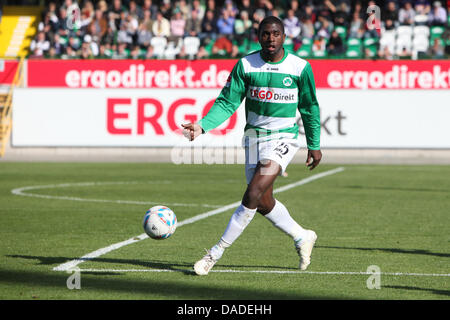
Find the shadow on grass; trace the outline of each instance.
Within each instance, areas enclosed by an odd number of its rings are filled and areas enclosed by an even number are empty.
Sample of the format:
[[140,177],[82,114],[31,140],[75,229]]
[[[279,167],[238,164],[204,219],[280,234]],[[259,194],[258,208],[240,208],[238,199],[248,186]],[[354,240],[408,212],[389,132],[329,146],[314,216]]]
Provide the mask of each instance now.
[[428,250],[418,249],[411,249],[389,248],[374,248],[352,247],[348,247],[326,246],[322,246],[316,245],[315,248],[341,249],[352,250],[375,251],[381,251],[393,253],[410,254],[423,255],[427,255],[439,257],[446,257],[446,258],[450,257],[450,253],[444,253],[432,252]]
[[[242,282],[239,287],[224,286],[217,282],[217,276],[205,282],[203,277],[194,277],[188,278],[163,280],[159,278],[148,279],[144,277],[139,280],[121,278],[97,277],[93,275],[85,275],[84,272],[81,276],[81,290],[77,290],[81,295],[85,292],[91,297],[97,291],[109,293],[117,300],[117,296],[112,293],[124,294],[123,299],[134,299],[137,297],[132,294],[147,295],[151,299],[159,299],[166,297],[173,299],[188,299],[193,300],[197,299],[212,300],[220,299],[223,300],[254,300],[258,299],[267,300],[288,300],[311,299],[330,299],[337,300],[338,298],[327,296],[317,296],[307,295],[301,292],[295,293],[286,293],[274,291],[262,291],[257,288],[248,288],[246,284]],[[4,270],[0,270],[0,283],[16,284],[22,286],[54,288],[56,290],[63,290],[72,291],[65,288],[69,274],[64,272],[47,272]]]
[[403,290],[422,291],[429,292],[438,295],[442,295],[450,297],[450,291],[448,290],[443,290],[433,289],[423,288],[408,286],[398,286],[390,285],[388,286],[382,286],[382,288],[386,288]]
[[417,192],[443,192],[448,193],[448,189],[439,189],[419,188],[413,188],[393,187],[388,187],[368,186],[355,185],[351,186],[346,186],[343,188],[354,189],[375,190],[380,190],[397,191],[401,191],[412,192],[410,191]]
[[[153,260],[149,261],[133,259],[125,259],[105,258],[100,257],[92,259],[86,259],[85,262],[91,262],[110,263],[116,265],[131,265],[154,269],[164,269],[182,272],[186,274],[192,274],[192,268],[195,261],[187,262],[179,262],[175,263],[171,261],[157,260]],[[35,260],[39,260],[39,265],[56,265],[64,263],[71,260],[79,259],[80,258],[59,257],[29,256],[25,255],[7,255],[5,257]],[[216,266],[230,268],[247,268],[270,269],[294,270],[296,269],[281,266],[259,265],[226,265],[218,263]],[[183,269],[188,267],[189,271]]]

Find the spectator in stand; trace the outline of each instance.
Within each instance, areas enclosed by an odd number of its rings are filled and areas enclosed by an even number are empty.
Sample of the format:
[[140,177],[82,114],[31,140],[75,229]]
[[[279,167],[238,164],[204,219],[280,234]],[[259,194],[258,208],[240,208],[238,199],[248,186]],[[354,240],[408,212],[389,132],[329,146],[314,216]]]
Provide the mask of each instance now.
[[130,59],[136,60],[141,58],[140,51],[140,50],[139,46],[134,46],[130,52]]
[[433,44],[429,49],[429,55],[434,59],[441,59],[445,57],[445,48],[441,42],[442,40],[438,38],[436,38],[433,40]]
[[117,43],[117,34],[116,32],[111,25],[108,25],[108,27],[107,31],[103,37],[101,41],[106,44],[112,45]]
[[213,11],[215,20],[216,19],[218,19],[220,15],[220,9],[216,6],[216,2],[213,0],[207,0],[206,11],[210,11],[209,10]]
[[215,18],[214,11],[210,10],[207,10],[204,18],[202,21],[202,31],[199,35],[199,37],[202,42],[202,43],[208,40],[215,40],[217,36],[217,19]]
[[196,55],[196,59],[205,59],[209,57],[209,53],[207,51],[204,46],[200,46],[198,51]]
[[89,42],[86,41],[82,43],[79,55],[81,59],[93,59],[94,57],[94,56],[90,47],[90,42]]
[[250,41],[252,23],[249,18],[248,13],[246,10],[240,12],[240,18],[235,21],[234,30],[235,28],[235,38],[239,46],[242,45],[245,39],[249,39]]
[[44,56],[50,48],[50,42],[46,39],[46,35],[43,31],[39,31],[35,39],[31,42],[30,48],[33,52],[33,57],[44,57]]
[[65,37],[69,36],[70,31],[68,27],[67,18],[67,12],[65,8],[61,7],[59,10],[59,17],[57,25],[57,34],[58,32],[61,36]]
[[88,43],[91,51],[93,55],[93,56],[97,56],[99,53],[99,43],[98,41],[94,41],[94,39],[90,34],[86,34],[83,40]]
[[242,56],[237,45],[233,44],[232,49],[230,56],[230,57],[234,59],[238,59],[242,57]]
[[353,18],[350,24],[349,33],[349,38],[357,38],[361,39],[363,37],[364,31],[364,26],[365,22],[361,19],[359,12],[354,11],[356,12],[353,13]]
[[170,0],[163,0],[162,3],[159,8],[159,11],[167,21],[171,21],[170,20],[172,16],[172,6]]
[[176,43],[184,36],[185,32],[185,30],[186,20],[183,18],[181,10],[177,7],[174,11],[174,15],[173,15],[171,20],[170,21],[171,36],[169,37],[169,41],[173,41]]
[[393,20],[389,19],[387,19],[384,23],[384,27],[386,31],[393,30],[395,29],[395,25]]
[[315,53],[324,53],[326,50],[326,41],[324,37],[319,35],[320,36],[317,36],[313,43],[312,50]]
[[135,44],[137,43],[137,34],[139,26],[139,22],[136,16],[129,14],[126,14],[125,20],[127,23],[127,31],[129,35],[130,35],[132,39],[132,43]]
[[389,46],[383,46],[378,52],[378,56],[383,59],[389,60],[393,60],[393,53],[390,51]]
[[429,14],[428,19],[428,23],[433,26],[446,26],[447,24],[447,14],[446,10],[442,7],[442,5],[440,1],[436,1],[433,3],[433,7]]
[[85,17],[89,22],[90,23],[94,17],[94,13],[95,11],[93,3],[90,1],[85,1],[83,6],[81,9],[81,13],[82,17],[84,15]]
[[403,6],[399,11],[399,15],[398,17],[400,25],[412,25],[414,24],[415,12],[410,1],[406,1]]
[[67,48],[70,47],[76,54],[80,48],[80,40],[79,38],[75,36],[71,36],[68,41]]
[[145,55],[145,59],[153,59],[154,57],[154,48],[150,45],[149,47],[148,45]]
[[410,59],[412,54],[410,50],[406,47],[403,47],[399,53],[398,51],[398,57],[401,59]]
[[272,15],[272,11],[274,8],[272,3],[268,0],[256,0],[255,3],[255,12],[256,10],[260,10],[264,11],[264,16],[268,16]]
[[54,33],[53,40],[52,38],[50,42],[51,44],[51,50],[52,48],[55,56],[60,56],[64,53],[65,49],[64,44],[63,46],[62,41],[59,34],[57,32],[55,35]]
[[45,11],[44,12],[42,19],[44,21],[47,16],[51,27],[53,33],[56,33],[58,28],[58,21],[59,21],[56,4],[55,2],[50,2],[48,6],[48,9]]
[[234,18],[230,16],[230,14],[228,10],[223,10],[222,13],[221,17],[217,20],[217,28],[218,34],[232,36],[234,32],[234,24],[235,20]]
[[316,15],[314,11],[314,7],[311,5],[309,4],[304,7],[304,11],[301,12],[300,16],[299,16],[301,21],[312,20],[310,21],[314,24],[316,20]]
[[189,55],[186,52],[184,44],[183,46],[181,46],[180,50],[176,55],[176,59],[189,59]]
[[203,6],[201,4],[199,0],[193,0],[191,5],[190,10],[191,14],[195,11],[199,20],[202,21],[205,14],[205,10]]
[[428,14],[430,11],[430,6],[427,0],[416,0],[415,5],[415,15],[414,19],[415,25],[426,25],[428,22]]
[[107,1],[101,0],[97,3],[97,9],[103,12],[104,16],[105,14],[105,17],[108,11],[108,6],[106,2]]
[[189,18],[190,14],[190,7],[187,5],[186,0],[178,0],[178,4],[175,9],[178,9],[181,13],[182,19],[186,21]]
[[[391,0],[391,1],[388,2],[385,10],[382,10],[382,20],[384,23],[387,30],[389,30],[396,27],[395,24],[397,23],[398,19],[398,12],[397,7],[395,2]],[[388,25],[390,28],[388,29]]]
[[344,53],[344,45],[342,39],[337,32],[337,31],[334,30],[331,35],[329,41],[327,45],[327,49],[330,55],[340,55]]
[[229,11],[228,12],[230,17],[237,19],[239,11],[238,10],[234,5],[232,0],[226,0],[224,6],[223,10]]
[[122,12],[126,12],[126,10],[122,5],[121,0],[113,0],[113,3],[109,11],[109,15],[111,20],[112,18],[115,25],[116,30],[118,30],[120,29],[121,19],[121,14]]
[[257,42],[258,42],[258,31],[260,22],[265,18],[265,11],[261,9],[256,9],[253,14],[251,35],[252,41]]
[[325,20],[329,21],[330,23],[332,20],[332,13],[329,7],[329,1],[325,0],[325,1],[318,3],[315,7],[316,16],[315,27],[317,29],[319,29]]
[[55,59],[60,57],[56,54],[56,53],[55,49],[52,47],[50,47],[50,48],[46,55],[44,55],[45,58],[50,59]]
[[95,12],[94,18],[90,24],[88,28],[88,32],[90,32],[92,36],[94,34],[101,38],[105,35],[107,31],[108,23],[103,13],[99,8]]
[[332,23],[328,20],[324,18],[321,18],[322,22],[317,32],[317,36],[322,37],[325,39],[329,39],[332,31],[334,30]]
[[161,12],[158,12],[156,21],[153,23],[152,30],[154,36],[161,37],[169,37],[170,35],[170,22],[165,18]]
[[301,40],[300,36],[301,32],[301,28],[299,19],[295,15],[295,13],[293,9],[289,9],[287,12],[287,16],[286,17],[283,21],[285,33],[287,39],[290,39],[294,46],[294,50],[296,51],[301,45]]
[[212,48],[212,54],[217,56],[226,56],[231,54],[233,45],[231,41],[227,36],[223,35],[222,34],[215,42]]
[[74,50],[71,46],[67,46],[66,49],[65,53],[60,57],[63,59],[74,59],[78,57],[77,51]]
[[286,36],[292,40],[296,39],[300,36],[301,30],[300,24],[299,20],[297,16],[295,16],[295,13],[293,9],[289,9],[287,12],[287,16],[286,17],[283,21]]
[[335,26],[342,26],[348,28],[349,24],[349,20],[350,8],[345,2],[341,2],[334,13],[333,20]]
[[192,9],[190,18],[186,21],[185,32],[185,36],[198,37],[202,30],[202,21],[200,17],[199,16],[198,10],[193,10]]
[[117,51],[114,52],[112,58],[115,59],[127,59],[129,55],[127,51],[127,44],[125,43],[119,43],[117,47],[118,47]]
[[152,32],[152,28],[153,24],[152,14],[150,10],[147,9],[143,11],[143,18],[140,22],[140,24],[143,24],[147,30],[151,33]]
[[315,32],[314,25],[311,19],[305,18],[301,23],[301,27],[302,31],[301,32],[302,38],[304,38],[313,39]]
[[[148,45],[149,47],[152,37],[151,30],[145,20],[143,20],[140,24],[138,28],[137,37],[137,44],[141,47],[139,48],[145,49]],[[150,15],[150,11],[146,10],[147,14]]]
[[111,57],[111,56],[107,54],[106,47],[106,45],[104,44],[100,44],[99,49],[99,54],[94,58],[99,59],[110,59]]
[[120,29],[117,33],[117,41],[120,45],[121,44],[131,45],[133,42],[132,34],[129,33],[128,24],[128,23],[126,20],[122,20],[124,21],[121,23]]
[[158,11],[158,7],[154,4],[153,4],[152,0],[144,0],[143,7],[142,5],[142,10],[144,13],[144,18],[145,16],[145,11],[149,11],[151,20],[156,20],[157,13]]
[[128,14],[134,18],[139,21],[143,19],[144,17],[144,13],[140,6],[137,5],[136,1],[132,0],[129,3],[129,7]]
[[292,0],[291,2],[290,0],[289,9],[290,9],[294,11],[294,15],[299,18],[300,21],[302,17],[303,18],[304,9],[302,9],[300,8],[298,0]]
[[241,14],[244,10],[245,12],[246,10],[248,17],[252,17],[254,12],[254,10],[251,5],[250,0],[243,0],[239,2],[238,3],[238,9]]

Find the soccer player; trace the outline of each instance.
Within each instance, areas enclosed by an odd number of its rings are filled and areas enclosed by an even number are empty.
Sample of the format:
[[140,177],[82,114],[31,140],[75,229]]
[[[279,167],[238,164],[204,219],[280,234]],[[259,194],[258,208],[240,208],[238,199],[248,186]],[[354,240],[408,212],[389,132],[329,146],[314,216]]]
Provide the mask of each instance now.
[[308,62],[286,51],[283,47],[285,36],[283,22],[276,17],[270,16],[262,20],[259,26],[258,34],[261,50],[241,58],[234,67],[228,80],[209,112],[197,123],[182,124],[184,134],[192,141],[201,134],[216,128],[233,114],[245,98],[246,117],[245,140],[246,162],[245,168],[248,187],[244,193],[241,205],[234,212],[220,240],[207,253],[203,258],[195,263],[194,270],[198,275],[206,275],[222,256],[226,248],[230,247],[241,234],[258,211],[274,225],[292,238],[300,259],[299,268],[305,271],[310,263],[311,253],[317,237],[314,231],[302,228],[290,215],[286,207],[273,197],[273,185],[277,175],[282,175],[299,148],[299,130],[296,120],[296,109],[300,112],[303,121],[308,149],[306,164],[312,171],[319,163],[322,156],[320,149],[320,115],[312,70]]

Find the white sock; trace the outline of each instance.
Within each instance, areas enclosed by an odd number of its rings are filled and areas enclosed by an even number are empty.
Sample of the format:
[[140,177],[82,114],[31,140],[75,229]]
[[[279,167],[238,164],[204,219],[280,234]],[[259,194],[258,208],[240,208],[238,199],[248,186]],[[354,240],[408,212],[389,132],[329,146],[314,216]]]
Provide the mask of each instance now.
[[290,215],[287,209],[282,203],[275,199],[276,203],[272,211],[265,215],[268,220],[272,222],[273,225],[288,235],[291,236],[294,241],[297,242],[301,241],[302,237],[306,237],[306,230],[301,227]]
[[222,256],[226,248],[227,248],[232,245],[226,242],[221,238],[218,243],[211,248],[210,251],[211,256],[216,260],[219,260]]
[[232,245],[232,244],[242,233],[247,226],[251,221],[256,213],[256,209],[251,209],[247,208],[241,204],[235,211],[231,217],[223,235],[217,244],[211,248],[210,252],[214,259],[218,260],[222,255],[225,249]]

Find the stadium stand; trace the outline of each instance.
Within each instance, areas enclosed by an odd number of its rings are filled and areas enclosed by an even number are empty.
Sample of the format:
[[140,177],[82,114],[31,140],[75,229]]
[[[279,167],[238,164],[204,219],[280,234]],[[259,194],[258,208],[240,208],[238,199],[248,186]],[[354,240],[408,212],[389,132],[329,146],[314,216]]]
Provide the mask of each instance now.
[[[259,49],[257,30],[258,23],[267,15],[277,16],[284,22],[287,36],[285,46],[287,50],[306,58],[366,58],[370,59],[433,58],[448,58],[450,54],[450,1],[402,0],[368,1],[333,0],[283,1],[257,0],[228,0],[222,1],[200,0],[157,1],[147,0],[115,0],[111,1],[97,0],[52,0],[44,1],[45,7],[41,9],[41,16],[32,41],[24,44],[28,49],[28,58],[93,59],[97,58],[130,59],[224,58],[239,57]],[[217,49],[216,41],[225,42],[224,37],[232,43],[231,50]],[[6,6],[3,14],[2,27],[10,23],[10,15]],[[11,41],[3,40],[2,55],[7,56],[4,46]],[[6,1],[7,5],[23,1]]]

